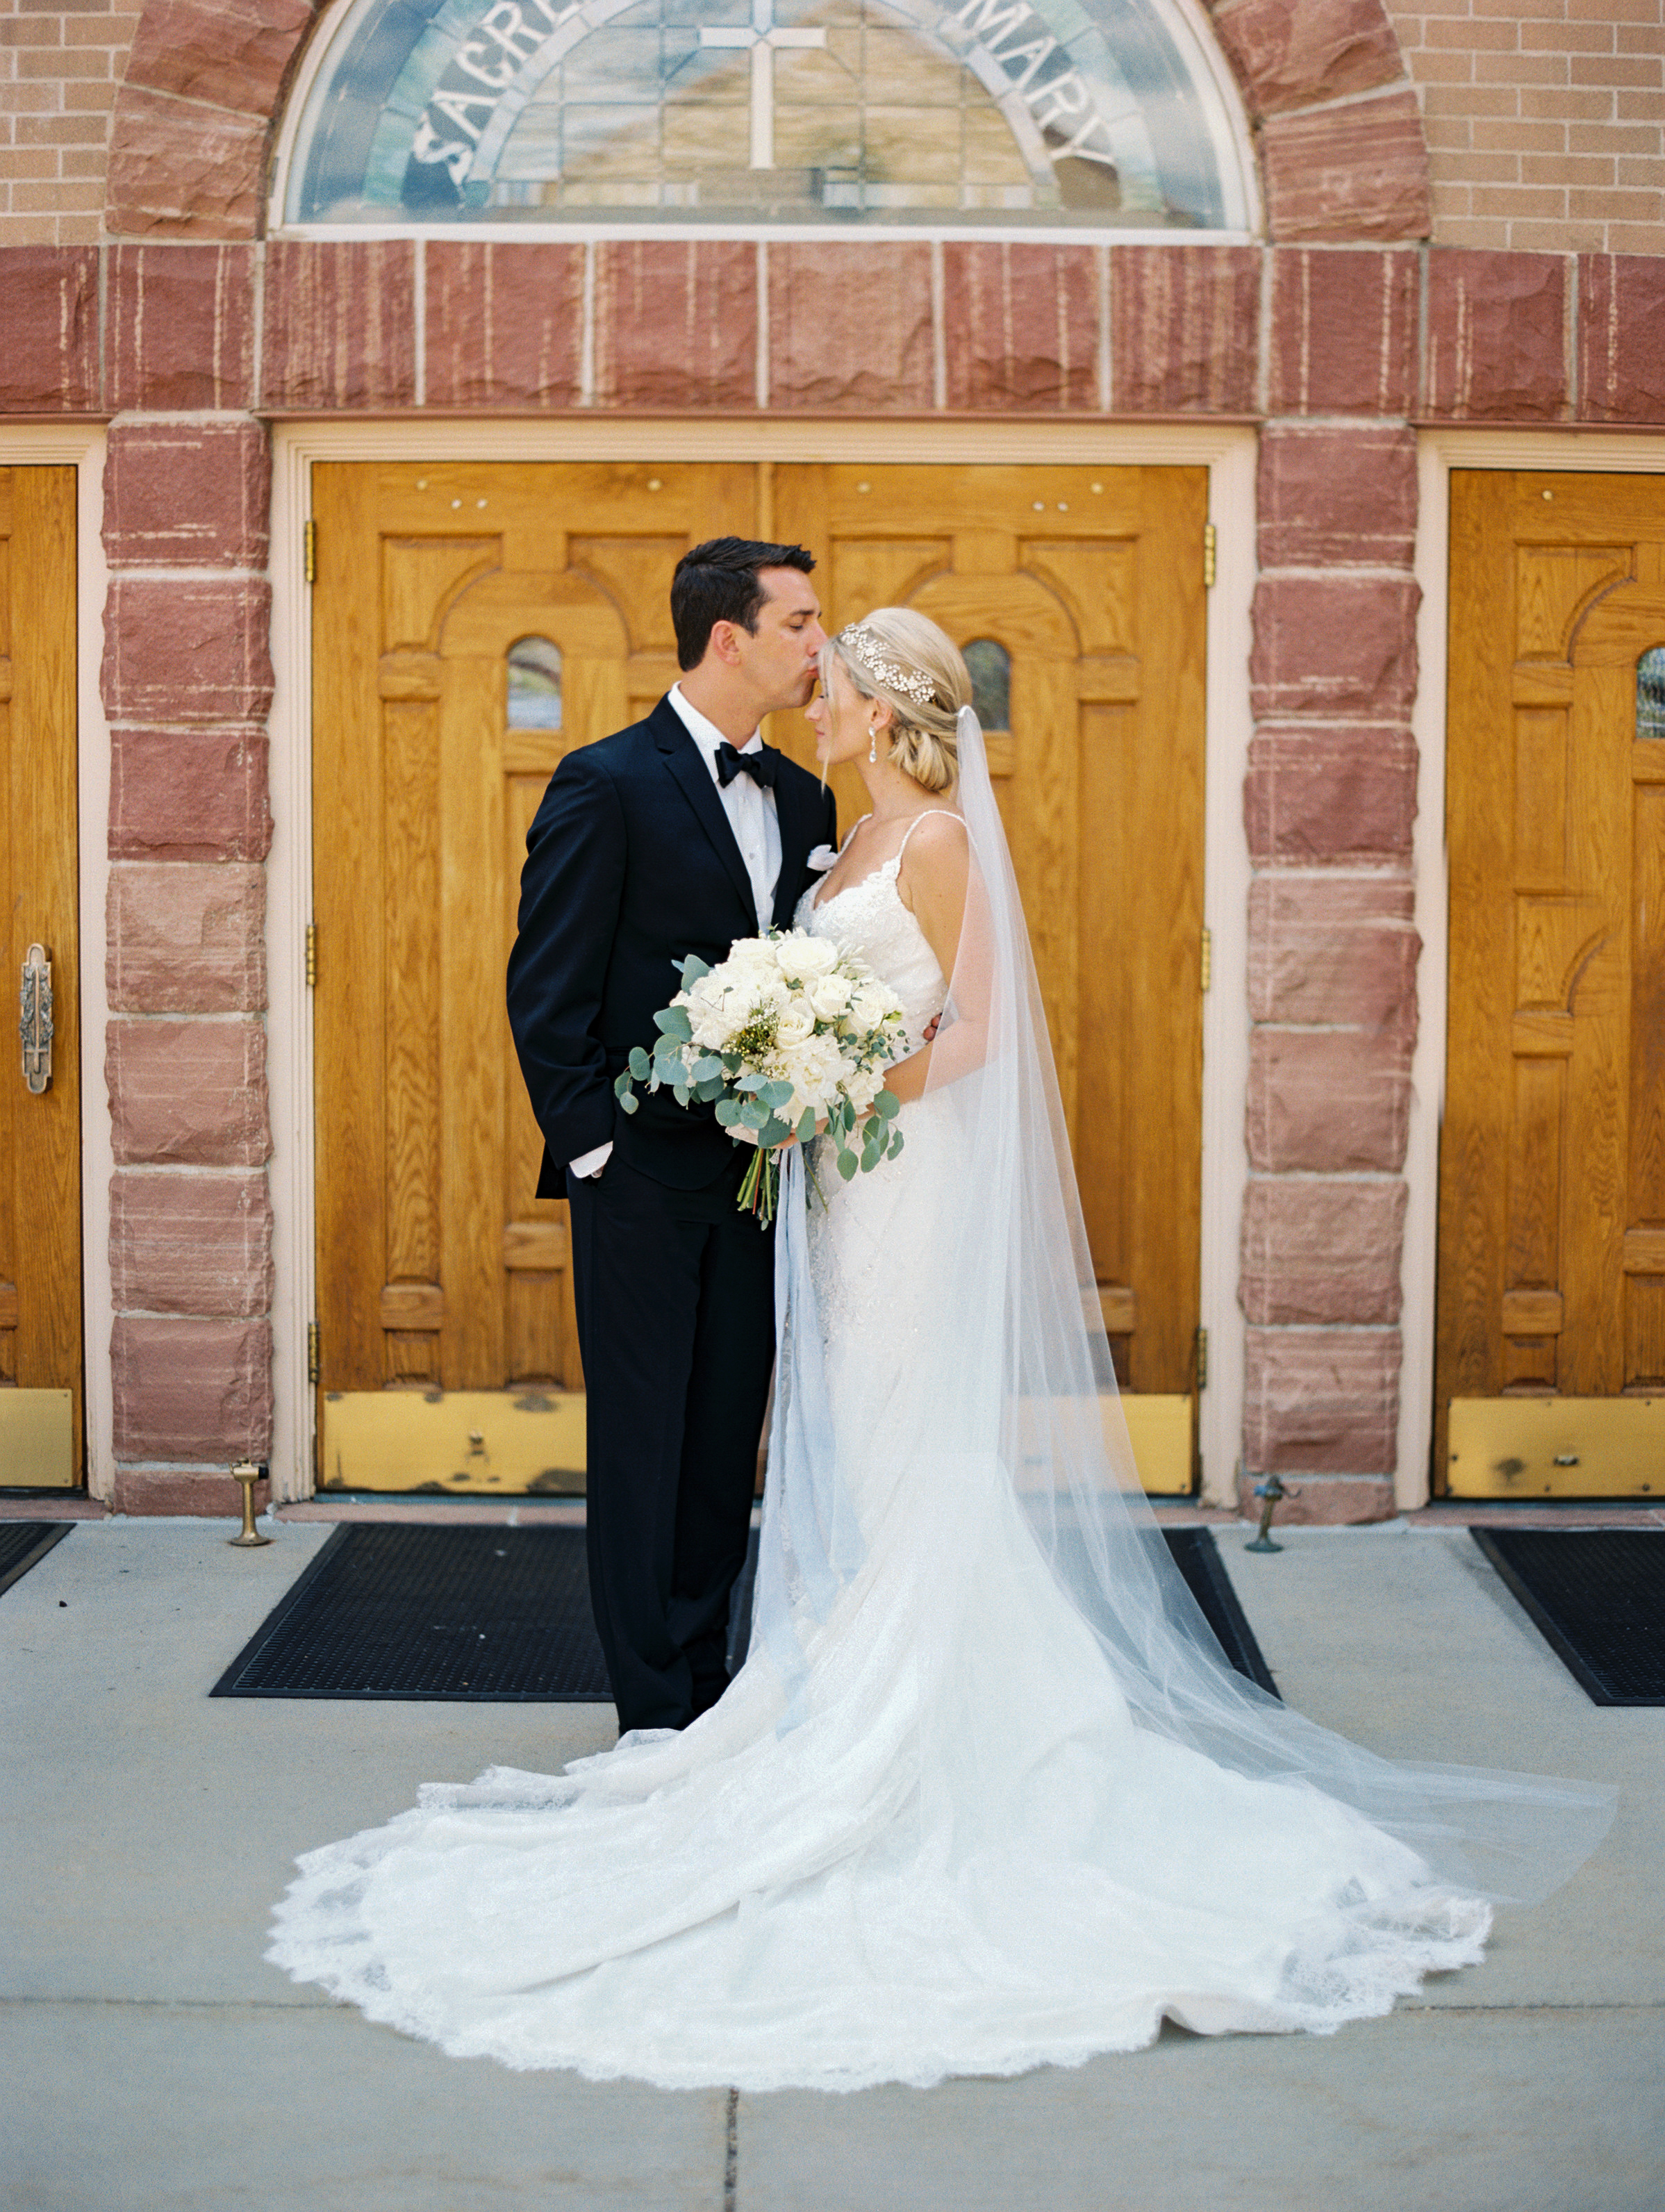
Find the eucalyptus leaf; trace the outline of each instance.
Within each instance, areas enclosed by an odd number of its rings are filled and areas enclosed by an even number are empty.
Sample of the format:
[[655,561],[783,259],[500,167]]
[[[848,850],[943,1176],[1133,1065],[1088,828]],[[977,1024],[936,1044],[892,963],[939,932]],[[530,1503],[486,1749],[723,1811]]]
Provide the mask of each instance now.
[[770,1148],[778,1145],[792,1133],[792,1124],[776,1115],[772,1115],[759,1131],[759,1144]]
[[741,1105],[739,1111],[739,1119],[748,1127],[755,1131],[761,1130],[770,1117],[767,1109],[750,1099]]
[[632,1096],[622,1093],[619,1098],[619,1104],[622,1110],[628,1115],[634,1115],[638,1109],[639,1102]]
[[656,1027],[665,1035],[676,1037],[685,1042],[691,1041],[691,1022],[685,1008],[672,1006],[659,1011],[653,1018]]
[[893,1160],[898,1157],[903,1149],[904,1136],[901,1129],[896,1129],[892,1135],[888,1150],[888,1158]]
[[621,1100],[628,1098],[630,1095],[631,1077],[629,1072],[621,1072],[613,1086],[616,1097]]
[[763,1084],[758,1094],[763,1102],[774,1110],[789,1103],[793,1096],[793,1085],[782,1079],[775,1079]]
[[629,1058],[629,1075],[638,1081],[647,1079],[650,1073],[650,1065],[647,1053],[641,1046],[632,1047]]
[[681,964],[681,971],[684,980],[684,988],[690,988],[691,984],[711,972],[709,963],[705,963],[699,956],[691,954],[684,957]]
[[857,1155],[852,1151],[841,1148],[837,1155],[837,1168],[842,1179],[848,1182],[852,1179],[858,1170],[859,1164]]
[[690,1091],[684,1083],[678,1083],[673,1087],[673,1094],[678,1105],[685,1108],[690,1103]]
[[719,1098],[715,1109],[715,1118],[720,1126],[729,1127],[741,1121],[744,1110],[739,1102],[731,1097]]
[[884,1120],[889,1121],[900,1111],[900,1101],[888,1090],[883,1089],[877,1093],[873,1102],[873,1111]]
[[860,1162],[862,1172],[872,1172],[878,1164],[884,1147],[878,1139],[870,1139],[864,1146]]
[[813,1107],[806,1107],[798,1124],[797,1133],[800,1143],[807,1145],[816,1135],[816,1115]]

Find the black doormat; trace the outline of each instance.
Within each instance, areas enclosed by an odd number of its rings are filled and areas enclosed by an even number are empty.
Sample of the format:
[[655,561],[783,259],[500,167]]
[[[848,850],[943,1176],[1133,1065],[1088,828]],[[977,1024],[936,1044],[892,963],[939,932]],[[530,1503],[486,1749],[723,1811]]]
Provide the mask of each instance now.
[[566,1525],[531,1528],[360,1523],[338,1528],[214,1688],[213,1695],[344,1699],[610,1702],[611,1692],[590,1610],[583,1528]]
[[67,1522],[0,1522],[0,1593],[21,1577],[69,1533],[73,1523]]
[[1473,1527],[1472,1536],[1593,1703],[1619,1706],[1665,1705],[1665,1530],[1513,1528]]
[[[344,1699],[605,1702],[611,1698],[590,1604],[582,1527],[521,1528],[361,1523],[343,1526],[334,1533],[216,1686],[212,1695]],[[1164,1530],[1172,1554],[1235,1667],[1275,1694],[1274,1686],[1206,1528]],[[757,1539],[754,1530],[746,1570],[736,1587],[731,1664],[746,1649]]]
[[1168,1527],[1162,1531],[1176,1564],[1235,1670],[1276,1698],[1280,1695],[1230,1580],[1212,1529],[1206,1527]]

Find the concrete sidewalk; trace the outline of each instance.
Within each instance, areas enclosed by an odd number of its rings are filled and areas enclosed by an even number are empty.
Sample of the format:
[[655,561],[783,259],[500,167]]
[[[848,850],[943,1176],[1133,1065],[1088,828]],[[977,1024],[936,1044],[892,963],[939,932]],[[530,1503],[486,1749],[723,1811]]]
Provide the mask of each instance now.
[[424,1778],[465,1778],[493,1761],[546,1768],[611,1740],[611,1708],[210,1700],[211,1684],[330,1532],[290,1524],[265,1552],[229,1550],[221,1524],[112,1521],[81,1526],[0,1599],[4,1708],[0,2206],[49,2211],[488,2212],[495,2206],[762,2212],[1282,2212],[1434,2207],[1465,2212],[1660,2212],[1665,2187],[1665,1711],[1595,1708],[1547,1650],[1464,1532],[1387,1529],[1290,1534],[1280,1558],[1247,1556],[1237,1528],[1218,1536],[1246,1612],[1289,1701],[1381,1750],[1614,1781],[1625,1792],[1615,1831],[1595,1859],[1545,1908],[1501,1914],[1491,1958],[1392,2016],[1327,2039],[1165,2037],[1148,2052],[1021,2078],[850,2095],[674,2094],[448,2060],[289,1983],[262,1962],[266,1919],[297,1852],[401,1810]]

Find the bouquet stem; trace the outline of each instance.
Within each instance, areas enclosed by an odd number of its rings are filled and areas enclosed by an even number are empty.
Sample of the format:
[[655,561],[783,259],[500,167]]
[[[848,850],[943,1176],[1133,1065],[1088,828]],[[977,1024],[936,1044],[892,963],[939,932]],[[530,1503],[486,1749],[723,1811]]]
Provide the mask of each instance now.
[[765,1227],[772,1223],[777,1208],[780,1173],[779,1160],[774,1149],[759,1146],[743,1179],[737,1202],[738,1210],[752,1212]]

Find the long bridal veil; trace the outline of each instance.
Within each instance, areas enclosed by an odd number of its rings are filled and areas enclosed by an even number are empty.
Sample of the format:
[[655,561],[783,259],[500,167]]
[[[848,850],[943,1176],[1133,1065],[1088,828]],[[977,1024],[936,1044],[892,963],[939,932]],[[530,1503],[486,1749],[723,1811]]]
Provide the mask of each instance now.
[[[1023,1510],[1011,1521],[1060,1585],[1109,1664],[1137,1724],[1247,1777],[1308,1786],[1353,1808],[1418,1854],[1436,1885],[1498,1900],[1531,1901],[1556,1887],[1595,1847],[1612,1818],[1613,1794],[1602,1788],[1464,1767],[1401,1763],[1380,1757],[1295,1714],[1232,1669],[1172,1562],[1140,1486],[1115,1389],[1029,938],[975,713],[960,714],[957,804],[970,837],[970,887],[948,1006],[933,1049],[927,1091],[951,1127],[957,1194],[934,1222],[931,1314],[908,1346],[908,1396],[930,1413],[928,1441],[947,1490],[1008,1485]],[[788,1686],[783,1733],[801,1718],[805,1642],[862,1565],[863,1547],[831,1419],[804,1213],[803,1166],[793,1155],[781,1213],[781,1346],[750,1650],[767,1650]],[[945,1803],[957,1803],[977,1754],[974,1715],[963,1734],[922,1747],[921,1790],[929,1796],[933,1768]]]

